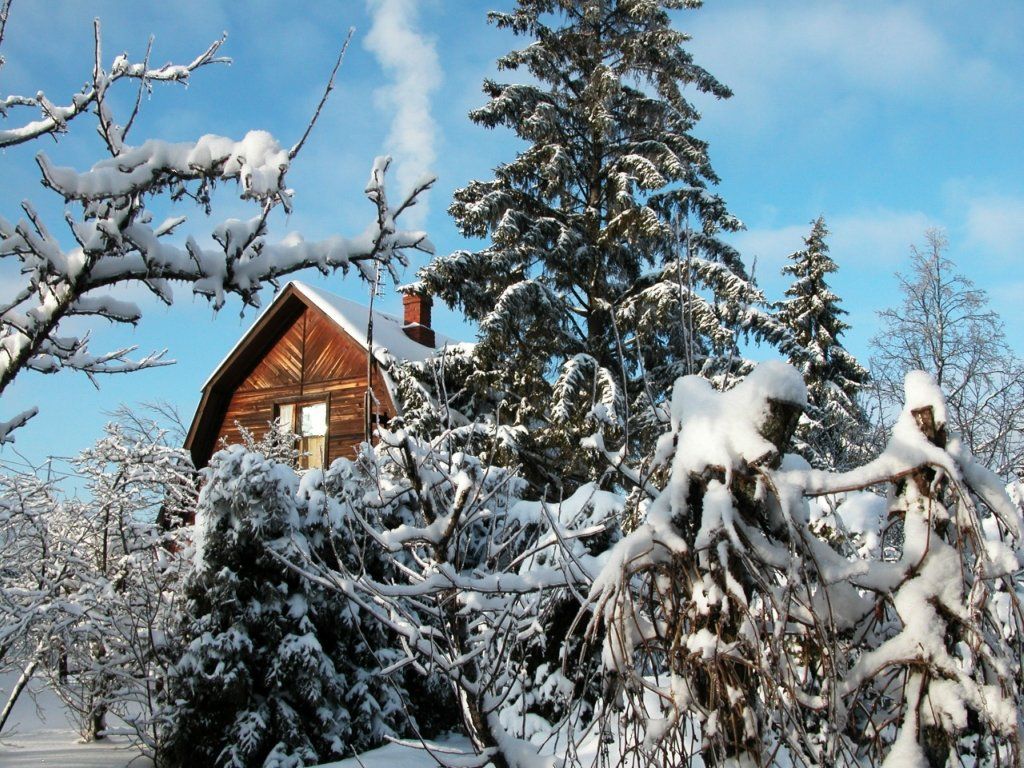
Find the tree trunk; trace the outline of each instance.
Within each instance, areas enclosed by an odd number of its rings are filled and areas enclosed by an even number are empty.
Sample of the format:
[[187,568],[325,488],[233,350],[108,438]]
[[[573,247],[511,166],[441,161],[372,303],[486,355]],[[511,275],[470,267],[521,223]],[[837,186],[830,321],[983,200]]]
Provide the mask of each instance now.
[[2,733],[5,725],[18,699],[30,681],[38,664],[38,658],[34,658],[23,671],[16,683],[0,715],[0,733]]
[[[935,725],[927,725],[920,728],[919,741],[930,768],[944,768],[948,763],[951,744],[951,738],[942,727]],[[933,406],[925,406],[911,411],[919,430],[934,446],[945,448],[948,439],[945,425],[936,422]],[[934,487],[935,471],[932,467],[916,470],[911,477],[921,495],[930,499],[937,499],[941,497],[943,489]],[[946,642],[948,646],[953,646],[960,640],[959,631],[955,625],[948,625]],[[948,524],[948,520],[935,524],[936,532],[944,538]],[[928,691],[929,676],[925,676],[923,695]]]

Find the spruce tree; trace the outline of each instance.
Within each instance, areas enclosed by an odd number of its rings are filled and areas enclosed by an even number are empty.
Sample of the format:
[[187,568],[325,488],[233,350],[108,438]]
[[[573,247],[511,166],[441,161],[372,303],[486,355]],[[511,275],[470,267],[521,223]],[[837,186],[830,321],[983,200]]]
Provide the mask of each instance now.
[[816,467],[829,470],[847,469],[864,458],[860,436],[868,421],[858,401],[858,392],[868,379],[868,372],[842,345],[840,337],[850,326],[841,319],[847,312],[839,307],[840,299],[831,290],[825,278],[839,269],[830,256],[826,239],[828,232],[824,218],[820,216],[812,225],[811,233],[805,238],[805,248],[790,255],[790,263],[783,267],[782,273],[793,276],[793,282],[785,293],[788,299],[779,303],[778,318],[793,335],[789,355],[790,362],[802,373],[808,389],[808,407],[797,430],[796,441],[798,451]]
[[300,482],[292,469],[236,445],[214,456],[201,494],[196,529],[196,565],[185,586],[185,609],[179,634],[183,650],[169,677],[166,695],[166,757],[168,765],[287,768],[315,764],[376,746],[388,735],[397,735],[405,723],[399,688],[380,669],[396,660],[379,625],[364,622],[357,608],[337,592],[326,590],[288,567],[285,562],[302,564],[310,556],[338,565],[338,557],[361,557],[362,549],[346,539],[347,527],[323,491],[322,472],[308,472]]
[[490,22],[529,39],[529,44],[498,59],[499,69],[523,73],[531,82],[515,84],[484,81],[488,102],[469,117],[486,128],[507,127],[528,145],[511,161],[498,166],[491,181],[473,181],[455,193],[450,211],[463,235],[491,241],[480,250],[463,250],[435,260],[420,273],[428,290],[479,323],[480,341],[475,352],[483,391],[499,393],[493,418],[504,426],[505,442],[535,481],[569,485],[600,472],[605,465],[579,466],[578,440],[600,424],[625,443],[638,434],[629,416],[644,418],[663,398],[680,373],[719,374],[734,369],[739,332],[776,339],[776,331],[737,252],[718,238],[742,226],[712,189],[718,180],[709,160],[707,144],[691,133],[700,115],[684,96],[686,87],[722,99],[731,92],[695,62],[684,46],[689,37],[671,26],[669,11],[700,5],[690,0],[519,0],[513,12],[489,14]]

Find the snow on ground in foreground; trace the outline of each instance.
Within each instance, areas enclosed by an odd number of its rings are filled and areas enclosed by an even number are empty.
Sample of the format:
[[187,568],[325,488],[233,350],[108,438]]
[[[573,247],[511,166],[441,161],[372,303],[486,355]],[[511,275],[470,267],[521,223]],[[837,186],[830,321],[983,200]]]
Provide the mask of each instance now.
[[[0,739],[0,768],[24,768],[49,765],[55,768],[123,768],[131,764],[131,768],[148,768],[152,763],[139,757],[137,751],[128,747],[124,739],[111,739],[105,743],[82,744],[77,733],[67,717],[61,703],[51,691],[44,689],[37,680],[32,688],[38,692],[34,700],[27,691],[20,697]],[[0,708],[6,699],[16,679],[15,675],[2,675],[0,679]]]
[[[0,738],[0,768],[25,768],[41,766],[56,768],[150,768],[153,762],[143,758],[122,739],[114,738],[105,743],[81,743],[60,702],[54,694],[36,681],[33,688],[36,692],[35,700],[26,692],[20,698]],[[397,744],[391,744],[355,757],[326,765],[321,768],[436,768],[437,763],[427,751]],[[451,756],[451,752],[472,752],[470,742],[462,736],[450,736],[428,744]],[[16,679],[15,675],[0,675],[0,708],[5,701]]]
[[[319,768],[436,768],[437,764],[428,751],[396,743],[387,745],[352,758],[323,765]],[[467,764],[478,764],[479,758],[472,755],[472,748],[468,739],[461,736],[450,736],[434,741],[426,742],[429,746],[445,753],[446,762],[453,765],[458,765],[458,758],[451,753],[468,753],[466,757]]]
[[23,731],[9,740],[5,736],[0,743],[0,765],[4,768],[24,768],[39,766],[52,766],[56,768],[124,768],[131,764],[131,768],[147,768],[153,764],[149,760],[138,757],[137,751],[128,747],[124,740],[113,740],[109,743],[81,743],[73,729],[68,727],[63,729],[48,729],[29,732]]

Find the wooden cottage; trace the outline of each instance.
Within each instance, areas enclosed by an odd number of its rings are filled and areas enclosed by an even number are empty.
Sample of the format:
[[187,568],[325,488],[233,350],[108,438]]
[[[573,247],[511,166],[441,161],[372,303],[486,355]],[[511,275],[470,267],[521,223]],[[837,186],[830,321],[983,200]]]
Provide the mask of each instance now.
[[[390,357],[402,360],[422,360],[434,351],[436,336],[430,325],[430,298],[408,292],[404,297],[404,320],[375,310],[372,314],[373,358],[368,366],[368,330],[372,316],[368,307],[298,282],[292,282],[278,295],[207,380],[185,443],[197,467],[203,467],[222,443],[241,443],[239,425],[258,438],[266,434],[272,421],[297,435],[303,468],[326,466],[336,458],[350,456],[366,435],[370,422],[384,423],[397,412],[387,376],[379,365]],[[373,397],[369,397],[368,372],[372,380]]]

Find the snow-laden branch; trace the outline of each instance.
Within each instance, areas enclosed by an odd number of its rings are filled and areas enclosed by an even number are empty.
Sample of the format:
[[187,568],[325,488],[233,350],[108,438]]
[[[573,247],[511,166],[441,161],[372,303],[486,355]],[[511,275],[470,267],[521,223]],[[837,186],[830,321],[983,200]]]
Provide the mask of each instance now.
[[54,166],[43,152],[36,157],[42,174],[43,184],[58,193],[68,202],[84,202],[111,201],[115,198],[152,192],[189,181],[202,180],[209,182],[228,180],[238,181],[243,199],[287,201],[287,192],[283,184],[283,177],[289,166],[288,154],[267,131],[253,130],[240,141],[214,135],[206,135],[194,142],[172,143],[159,140],[149,140],[135,148],[124,147],[115,157],[98,162],[88,171],[80,173],[68,168]]
[[32,418],[38,414],[38,407],[32,407],[22,412],[10,420],[0,423],[0,445],[15,441],[11,433],[17,429],[23,426]]
[[[703,761],[755,759],[769,743],[791,764],[851,764],[863,748],[873,761],[914,757],[910,764],[943,764],[951,750],[971,750],[973,743],[1012,762],[1019,760],[1021,648],[1024,624],[1019,585],[1024,561],[1021,514],[990,471],[979,465],[956,434],[948,432],[945,399],[927,374],[913,371],[906,379],[904,408],[883,455],[859,469],[839,474],[816,471],[783,452],[795,426],[803,387],[794,369],[765,362],[731,391],[718,393],[696,376],[678,380],[673,394],[671,430],[660,440],[653,464],[665,487],[644,504],[641,524],[610,550],[590,590],[590,635],[602,643],[604,664],[624,699],[627,716],[641,724],[645,746],[661,749],[675,761],[693,757],[681,745],[688,728],[700,730]],[[850,539],[816,526],[808,503],[831,493],[842,511],[844,493],[881,485],[888,486],[888,530],[876,531],[884,545],[860,555],[849,552]]]
[[[210,64],[229,63],[230,59],[216,55],[226,40],[226,35],[212,43],[191,61],[185,64],[165,64],[159,67],[150,67],[147,62],[131,62],[125,53],[119,54],[113,61],[108,72],[94,71],[94,83],[73,95],[67,105],[54,104],[41,90],[31,96],[14,95],[0,96],[0,117],[6,118],[10,109],[16,107],[38,108],[41,117],[12,128],[0,129],[0,149],[31,141],[46,135],[66,132],[70,121],[91,109],[107,90],[118,81],[124,79],[138,79],[140,88],[148,88],[152,82],[175,82],[187,84],[193,71]],[[0,26],[0,40],[6,24],[8,4],[4,3]],[[96,21],[97,37],[100,23]]]
[[[362,275],[372,275],[376,263],[391,269],[408,263],[407,250],[433,251],[432,245],[424,232],[400,230],[384,193],[387,157],[376,161],[367,194],[377,210],[375,222],[356,238],[335,237],[311,243],[294,236],[276,244],[267,240],[267,213],[276,202],[285,200],[284,175],[288,165],[287,155],[267,133],[253,132],[240,142],[208,136],[191,145],[150,142],[82,173],[50,167],[45,158],[40,159],[47,183],[72,202],[82,202],[83,213],[67,220],[78,246],[65,250],[28,203],[25,207],[26,217],[14,225],[0,218],[0,257],[19,260],[26,286],[0,304],[0,393],[25,367],[46,373],[68,368],[93,373],[133,371],[160,363],[159,355],[131,363],[125,359],[126,350],[99,356],[88,352],[88,335],[60,337],[60,321],[75,315],[92,315],[123,323],[138,323],[142,312],[136,304],[115,298],[107,291],[119,285],[140,281],[163,301],[172,302],[169,282],[189,283],[194,293],[210,299],[215,309],[222,308],[228,294],[238,294],[247,305],[259,306],[259,289],[280,277],[311,267],[324,272],[358,266]],[[144,207],[146,197],[198,178],[207,183],[229,179],[238,182],[244,197],[260,198],[262,214],[246,221],[228,219],[212,231],[219,249],[205,248],[189,237],[183,247],[166,241],[184,222],[176,216],[154,227]]]

